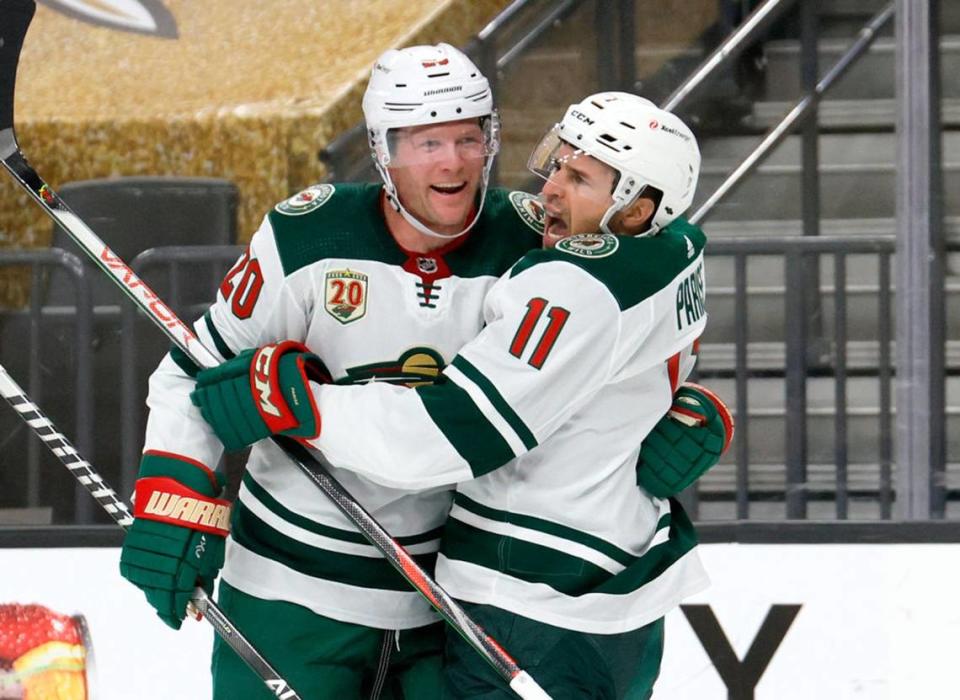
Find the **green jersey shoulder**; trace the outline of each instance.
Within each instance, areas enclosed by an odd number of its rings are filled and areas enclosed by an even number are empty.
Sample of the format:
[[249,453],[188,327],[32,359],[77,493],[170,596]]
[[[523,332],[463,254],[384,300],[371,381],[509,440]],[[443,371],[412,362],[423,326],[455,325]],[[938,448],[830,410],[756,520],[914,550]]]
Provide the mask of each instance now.
[[[325,183],[312,186],[276,205],[268,215],[285,276],[326,258],[339,258],[371,260],[401,267],[409,255],[395,241],[386,226],[381,205],[382,185],[370,183]],[[543,212],[533,196],[491,187],[476,223],[467,235],[453,240],[434,253],[444,257],[452,273],[459,276],[501,275],[528,250],[539,246],[543,223]]]
[[343,258],[375,260],[391,264],[402,264],[405,257],[386,229],[380,207],[380,185],[366,183],[325,183],[312,186],[276,205],[268,215],[285,275],[326,258]]
[[453,274],[465,277],[485,275],[499,276],[503,274],[526,253],[541,246],[544,218],[543,211],[535,197],[526,193],[498,188],[491,188],[488,192],[484,205],[473,228],[461,241],[454,240],[444,254]]
[[511,277],[544,264],[554,262],[568,263],[577,266],[605,285],[622,310],[635,306],[664,288],[702,254],[707,239],[699,228],[682,219],[678,219],[656,235],[643,237],[617,236],[606,234],[583,234],[572,236],[559,242],[553,249],[531,251],[510,270]]

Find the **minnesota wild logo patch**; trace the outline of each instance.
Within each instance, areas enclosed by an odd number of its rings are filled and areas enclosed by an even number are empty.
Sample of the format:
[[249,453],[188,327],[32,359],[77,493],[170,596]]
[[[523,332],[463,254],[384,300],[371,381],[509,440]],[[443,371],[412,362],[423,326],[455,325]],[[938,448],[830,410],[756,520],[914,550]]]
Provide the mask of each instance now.
[[326,275],[324,306],[327,312],[335,319],[342,324],[348,324],[361,318],[365,315],[367,308],[368,284],[368,276],[362,273],[346,269],[329,271]]
[[306,214],[318,208],[328,201],[335,191],[335,186],[326,184],[314,185],[283,201],[275,206],[275,210],[285,215],[294,216]]
[[534,196],[528,193],[521,191],[513,191],[508,195],[509,200],[516,211],[523,221],[533,230],[542,235],[544,231],[545,219],[545,211],[543,206],[539,200]]
[[616,236],[608,234],[580,234],[563,239],[556,244],[556,249],[579,257],[590,258],[602,258],[613,254],[619,248],[619,242]]
[[335,383],[342,384],[358,384],[374,382],[383,382],[412,387],[434,384],[442,378],[441,373],[445,365],[443,357],[435,349],[424,347],[416,347],[402,353],[397,360],[385,361],[347,368],[347,375]]

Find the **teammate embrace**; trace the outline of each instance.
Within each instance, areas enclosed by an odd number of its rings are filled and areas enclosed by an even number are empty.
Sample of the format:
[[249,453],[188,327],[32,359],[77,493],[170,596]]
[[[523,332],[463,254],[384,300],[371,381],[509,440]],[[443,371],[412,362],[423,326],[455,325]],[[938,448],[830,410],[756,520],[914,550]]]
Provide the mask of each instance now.
[[[136,500],[137,516],[124,544],[120,568],[170,625],[178,628],[197,580],[210,589],[221,567],[220,606],[305,698],[512,698],[502,680],[456,634],[446,637],[436,614],[269,440],[271,434],[289,435],[324,453],[351,494],[435,576],[553,697],[648,698],[660,667],[664,614],[706,584],[691,523],[672,496],[716,462],[733,433],[723,402],[699,386],[685,385],[705,323],[702,231],[679,218],[692,202],[701,160],[695,138],[678,118],[631,94],[600,92],[571,107],[534,150],[529,167],[545,179],[540,198],[487,186],[501,128],[486,79],[461,51],[444,44],[388,51],[376,61],[363,103],[370,143],[383,184],[313,186],[269,211],[195,332],[225,363],[202,372],[173,350],[150,379],[150,414]],[[253,445],[229,530],[145,505],[177,495],[212,513],[223,507],[215,467],[223,451]],[[213,652],[214,698],[270,698],[230,649],[218,641]]]

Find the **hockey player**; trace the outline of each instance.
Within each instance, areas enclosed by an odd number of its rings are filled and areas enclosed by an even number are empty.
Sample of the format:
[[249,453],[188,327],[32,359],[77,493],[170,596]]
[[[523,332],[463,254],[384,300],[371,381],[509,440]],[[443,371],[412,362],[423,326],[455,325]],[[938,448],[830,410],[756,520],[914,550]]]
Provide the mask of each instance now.
[[[487,81],[464,55],[448,45],[388,51],[376,62],[364,100],[364,113],[382,185],[316,185],[277,205],[266,217],[247,250],[222,283],[215,303],[195,326],[198,336],[225,361],[247,348],[293,338],[324,357],[329,372],[341,383],[394,382],[411,386],[435,381],[443,367],[483,326],[482,298],[498,277],[527,250],[540,245],[543,219],[537,200],[523,193],[487,189],[488,172],[499,145],[499,127]],[[150,380],[150,414],[136,498],[136,520],[124,543],[120,571],[142,590],[166,624],[178,629],[195,582],[211,588],[227,553],[219,593],[220,605],[305,698],[387,697],[398,687],[409,697],[436,698],[442,635],[437,616],[324,496],[269,442],[253,447],[229,530],[218,475],[213,472],[223,448],[189,400],[195,369],[179,351],[172,351]],[[389,488],[339,469],[334,476],[430,570],[451,499],[449,488],[416,493]],[[217,641],[213,658],[214,698],[268,697],[233,651]],[[207,516],[194,523],[182,513],[163,512],[175,494],[197,499]]]
[[[641,441],[669,409],[674,392],[693,367],[693,349],[706,323],[702,231],[677,217],[691,205],[701,162],[694,136],[678,118],[633,95],[602,92],[572,106],[531,156],[532,169],[545,177],[546,249],[527,254],[489,290],[483,305],[484,329],[458,352],[438,382],[411,390],[382,383],[348,387],[311,382],[311,370],[322,366],[316,355],[296,343],[266,344],[200,376],[193,399],[224,444],[236,448],[276,432],[297,436],[337,464],[392,488],[417,490],[458,483],[436,571],[439,582],[555,697],[648,698],[659,670],[665,613],[706,585],[692,526],[677,502],[660,497],[662,481],[638,489],[636,463]],[[447,635],[445,697],[511,697],[501,679],[455,635]],[[718,441],[728,443],[733,427],[721,403],[701,388],[687,388],[697,407],[721,425]],[[257,471],[259,481],[289,480],[292,470],[279,463]],[[276,413],[287,425],[280,431],[267,414]]]
[[[499,125],[487,80],[464,54],[449,45],[389,50],[376,61],[364,99],[364,113],[382,184],[315,185],[281,203],[267,214],[245,253],[223,281],[215,302],[194,328],[202,341],[225,361],[244,349],[293,338],[324,357],[329,372],[340,382],[391,381],[411,385],[433,382],[456,351],[483,328],[482,298],[508,267],[542,240],[542,215],[533,196],[486,188],[492,160],[499,146]],[[215,472],[223,447],[189,400],[196,368],[174,350],[150,379],[150,413],[136,496],[136,519],[124,543],[120,572],[142,589],[163,620],[177,629],[196,580],[210,588],[227,552],[219,593],[220,605],[306,699],[390,696],[396,685],[409,698],[436,698],[443,639],[441,619],[322,493],[272,444],[264,441],[252,448],[228,533],[224,517],[194,521],[161,512],[165,494],[188,495],[203,502],[212,514],[225,512]],[[451,497],[449,487],[416,493],[384,487],[344,470],[334,476],[427,570],[432,570]],[[217,641],[212,659],[215,699],[269,697],[232,650]]]

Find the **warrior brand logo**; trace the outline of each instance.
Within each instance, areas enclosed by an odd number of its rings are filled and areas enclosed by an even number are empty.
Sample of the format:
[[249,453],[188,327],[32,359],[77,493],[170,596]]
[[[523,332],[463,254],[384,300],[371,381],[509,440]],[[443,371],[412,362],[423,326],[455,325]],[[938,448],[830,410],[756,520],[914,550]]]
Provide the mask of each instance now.
[[253,383],[258,396],[258,401],[261,412],[278,418],[282,416],[281,412],[271,400],[272,391],[268,369],[277,346],[271,345],[258,352],[255,361],[253,376]]
[[619,247],[619,242],[616,236],[608,234],[579,234],[562,240],[556,244],[555,249],[580,257],[589,258],[600,258],[612,255]]
[[225,531],[229,531],[230,515],[230,507],[205,500],[180,495],[155,489],[151,494],[148,502],[144,509],[144,514],[155,516],[159,518],[176,520],[185,523],[204,526]]
[[145,34],[155,37],[175,39],[178,37],[177,25],[173,16],[160,0],[39,0],[45,5],[72,18],[95,25],[130,32]]
[[589,125],[594,125],[595,121],[586,115],[576,110],[571,110],[571,116]]
[[457,86],[437,89],[425,91],[423,94],[425,96],[429,96],[438,94],[449,93],[458,91],[462,90],[462,86],[459,85]]
[[691,325],[699,320],[706,314],[705,303],[705,288],[703,274],[703,266],[701,262],[693,272],[678,285],[676,299],[676,321],[678,330],[683,330],[684,326]]

